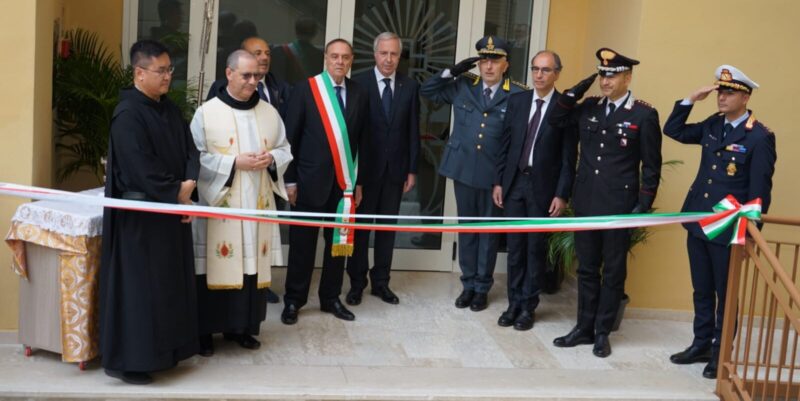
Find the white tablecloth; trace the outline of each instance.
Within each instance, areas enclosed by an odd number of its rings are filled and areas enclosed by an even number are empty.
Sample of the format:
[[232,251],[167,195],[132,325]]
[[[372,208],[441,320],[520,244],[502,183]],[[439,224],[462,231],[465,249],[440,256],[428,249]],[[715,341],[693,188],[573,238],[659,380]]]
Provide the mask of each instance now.
[[[21,205],[13,216],[12,221],[25,224],[30,224],[55,233],[72,236],[81,236],[94,237],[102,234],[102,221],[103,211],[102,207],[63,202],[49,201],[37,201]],[[80,193],[103,197],[104,188],[94,188]]]

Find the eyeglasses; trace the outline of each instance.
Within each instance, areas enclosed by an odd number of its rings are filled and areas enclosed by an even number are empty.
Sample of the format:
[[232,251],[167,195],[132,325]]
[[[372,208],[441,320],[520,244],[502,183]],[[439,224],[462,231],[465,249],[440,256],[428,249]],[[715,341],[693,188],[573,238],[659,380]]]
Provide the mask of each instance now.
[[541,67],[539,67],[534,66],[529,69],[535,74],[541,72],[545,75],[552,73],[556,70],[555,69],[547,67],[539,68]]
[[163,76],[167,74],[173,74],[175,67],[173,66],[169,66],[167,67],[161,68],[157,70],[152,70],[142,67],[137,67],[147,71],[148,71],[156,74],[160,76]]
[[260,81],[264,78],[264,74],[251,72],[243,73],[237,71],[238,74],[246,81],[250,81],[251,79],[255,79],[256,81]]

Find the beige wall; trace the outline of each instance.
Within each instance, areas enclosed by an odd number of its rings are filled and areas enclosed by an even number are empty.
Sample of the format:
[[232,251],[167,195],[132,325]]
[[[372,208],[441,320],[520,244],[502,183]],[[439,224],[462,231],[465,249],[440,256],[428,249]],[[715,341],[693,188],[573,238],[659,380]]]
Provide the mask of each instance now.
[[[4,77],[6,93],[13,95],[0,98],[0,136],[4,145],[0,150],[0,180],[32,185],[50,186],[52,182],[52,125],[50,115],[52,83],[52,41],[53,23],[59,8],[59,0],[20,1],[0,0],[0,24],[3,28],[3,33],[0,37],[0,54],[7,55],[0,59],[0,76]],[[0,329],[16,328],[17,323],[17,293],[18,279],[10,270],[11,255],[7,247],[0,245],[0,258],[3,262],[0,274]],[[0,199],[0,233],[4,236],[8,229],[8,223],[21,200],[4,197]]]
[[[593,71],[596,61],[594,53],[598,47],[607,46],[640,60],[642,64],[635,68],[632,89],[636,96],[650,102],[659,110],[662,126],[671,111],[674,101],[685,96],[699,86],[713,83],[713,72],[720,63],[738,66],[763,87],[752,96],[750,106],[756,116],[777,133],[778,159],[773,185],[773,202],[770,214],[799,216],[797,209],[792,207],[794,198],[800,196],[800,190],[790,183],[790,175],[800,167],[800,162],[789,153],[800,146],[800,139],[792,133],[793,101],[800,86],[793,73],[800,58],[800,47],[795,38],[800,37],[796,16],[800,14],[800,2],[776,0],[755,2],[749,0],[703,1],[681,0],[666,1],[582,0],[552,0],[547,46],[561,53],[566,68],[558,85],[564,90]],[[654,234],[646,245],[635,250],[635,257],[630,259],[627,290],[635,307],[691,310],[691,285],[685,247],[685,231],[678,226],[653,229]],[[696,173],[700,154],[698,147],[680,144],[666,137],[662,149],[664,160],[679,159],[686,163],[676,169],[663,171],[663,181],[655,205],[660,211],[678,211],[687,190]],[[700,121],[715,111],[713,98],[695,106],[690,121]],[[798,240],[800,231],[767,229],[767,236]],[[584,21],[585,27],[576,27],[575,21]],[[583,49],[581,54],[576,54],[576,49]]]

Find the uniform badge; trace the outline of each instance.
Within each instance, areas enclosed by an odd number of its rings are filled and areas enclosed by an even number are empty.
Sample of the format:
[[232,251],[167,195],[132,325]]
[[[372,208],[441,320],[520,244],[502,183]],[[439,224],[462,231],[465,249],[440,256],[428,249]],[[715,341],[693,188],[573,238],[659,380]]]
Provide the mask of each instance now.
[[598,121],[596,117],[594,116],[592,116],[588,121],[593,123],[597,123]]
[[737,170],[735,163],[731,162],[732,163],[729,163],[726,169],[728,177],[729,176],[733,176],[736,174]]
[[623,147],[627,147],[628,143],[628,139],[626,138],[620,138],[620,146]]

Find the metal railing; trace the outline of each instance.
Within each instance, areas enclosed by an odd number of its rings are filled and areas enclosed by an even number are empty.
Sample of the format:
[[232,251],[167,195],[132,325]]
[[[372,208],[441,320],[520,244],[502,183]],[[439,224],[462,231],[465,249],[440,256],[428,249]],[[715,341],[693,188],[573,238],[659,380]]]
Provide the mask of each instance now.
[[[756,225],[750,222],[747,227],[749,236],[745,245],[732,247],[717,381],[717,395],[724,400],[800,400],[800,356],[798,352],[800,327],[800,291],[798,287],[798,268],[800,264],[800,243],[787,241],[766,241]],[[800,241],[800,219],[781,218],[764,215],[761,220],[770,226],[781,225],[796,232],[792,237]]]

